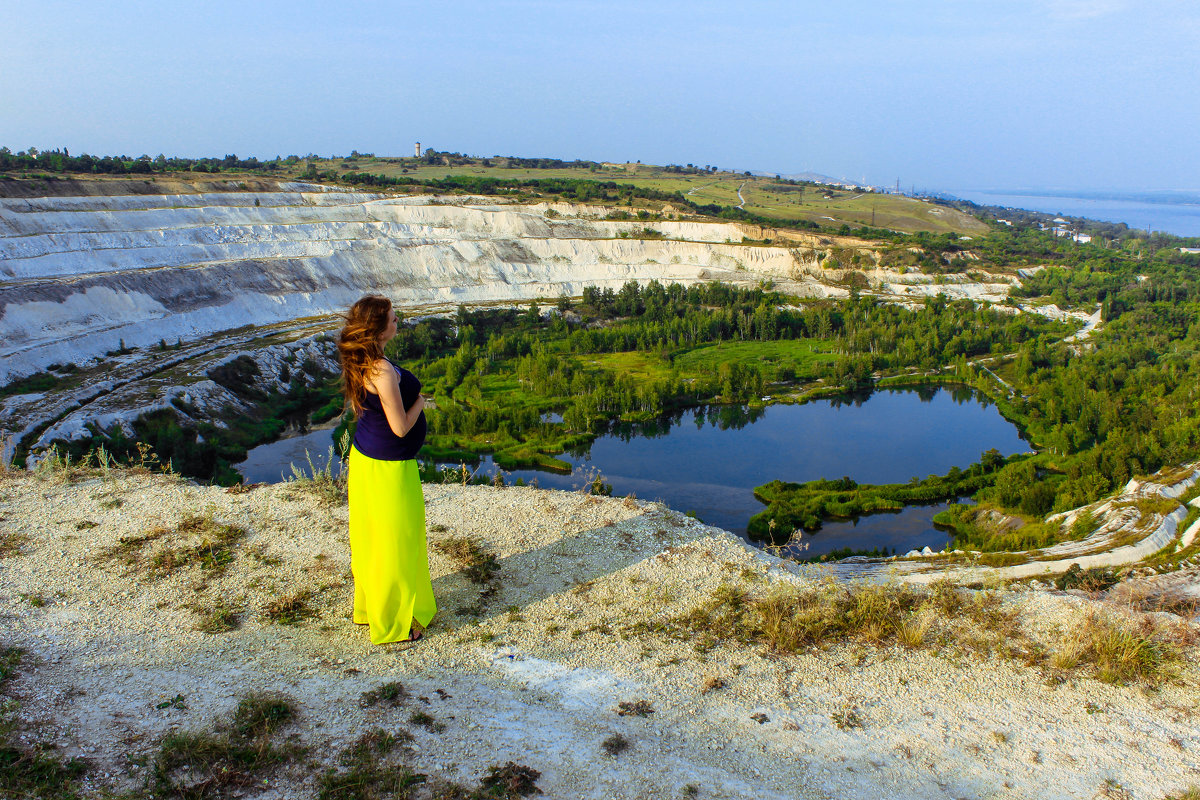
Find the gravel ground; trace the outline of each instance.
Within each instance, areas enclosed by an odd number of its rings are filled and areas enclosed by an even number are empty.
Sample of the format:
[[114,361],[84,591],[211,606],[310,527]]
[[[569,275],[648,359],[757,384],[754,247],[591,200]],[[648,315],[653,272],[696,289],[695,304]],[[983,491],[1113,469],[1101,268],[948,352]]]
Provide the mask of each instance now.
[[[419,644],[371,647],[365,630],[351,623],[346,510],[286,483],[233,493],[164,476],[117,473],[69,482],[22,474],[0,477],[0,526],[19,551],[0,560],[0,644],[27,650],[19,673],[5,691],[19,702],[20,738],[50,743],[89,762],[86,793],[137,788],[161,738],[170,731],[205,728],[255,690],[283,692],[296,700],[300,717],[289,732],[310,754],[243,796],[269,798],[315,797],[317,776],[343,748],[372,727],[412,732],[408,763],[432,779],[417,795],[429,797],[446,780],[474,787],[489,767],[512,760],[541,771],[537,786],[550,798],[1066,798],[1129,797],[1159,800],[1200,782],[1200,673],[1193,659],[1178,682],[1155,689],[1108,685],[1083,677],[1054,682],[1038,669],[949,649],[912,651],[847,644],[786,658],[733,642],[705,652],[687,640],[628,630],[631,624],[687,611],[728,581],[760,591],[775,582],[806,583],[826,577],[819,568],[797,569],[747,547],[738,538],[651,503],[514,487],[426,486],[434,592],[442,609]],[[222,574],[187,564],[158,576],[147,558],[164,542],[189,543],[175,527],[193,514],[247,529]],[[1079,595],[1014,590],[1004,595],[1033,628],[1064,630],[1096,603]],[[486,595],[437,545],[457,535],[475,537],[497,558],[500,572]],[[270,622],[267,605],[295,592],[307,592],[315,615],[290,626]],[[223,600],[239,611],[241,626],[220,635],[198,631],[199,609]],[[160,528],[171,531],[145,547],[142,560],[127,566],[103,554],[122,540]],[[360,705],[361,694],[393,680],[403,683],[411,698],[397,707]],[[640,701],[654,710],[644,716],[618,714],[619,704]],[[618,734],[628,749],[609,756],[601,744]],[[438,732],[409,721],[418,709],[432,716]]]

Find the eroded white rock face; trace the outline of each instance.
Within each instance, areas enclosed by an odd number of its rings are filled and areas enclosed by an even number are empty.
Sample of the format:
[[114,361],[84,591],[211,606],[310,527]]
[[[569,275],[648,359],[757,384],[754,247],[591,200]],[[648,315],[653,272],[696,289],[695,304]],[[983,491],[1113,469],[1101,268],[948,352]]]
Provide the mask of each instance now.
[[[485,198],[395,197],[300,184],[280,184],[278,192],[212,192],[199,194],[0,198],[0,384],[41,369],[52,362],[84,362],[125,344],[133,348],[197,338],[246,325],[266,325],[342,311],[366,292],[382,293],[405,307],[452,306],[459,303],[512,301],[580,294],[586,285],[618,287],[628,280],[690,283],[714,279],[745,283],[778,280],[790,291],[811,296],[837,296],[846,293],[815,264],[816,236],[808,247],[742,245],[743,238],[761,237],[760,230],[732,223],[679,221],[611,221],[600,218],[608,209],[561,204],[507,205]],[[995,298],[1007,285],[972,284],[923,285],[913,279],[903,293]],[[648,227],[665,238],[640,238]]]

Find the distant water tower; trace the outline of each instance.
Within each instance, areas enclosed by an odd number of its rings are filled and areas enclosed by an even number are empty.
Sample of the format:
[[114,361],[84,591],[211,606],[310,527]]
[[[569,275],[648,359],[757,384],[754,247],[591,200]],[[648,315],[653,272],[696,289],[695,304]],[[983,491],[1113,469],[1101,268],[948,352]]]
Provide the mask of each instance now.
[[421,150],[421,146],[420,142],[415,142],[415,157],[420,158],[422,154]]

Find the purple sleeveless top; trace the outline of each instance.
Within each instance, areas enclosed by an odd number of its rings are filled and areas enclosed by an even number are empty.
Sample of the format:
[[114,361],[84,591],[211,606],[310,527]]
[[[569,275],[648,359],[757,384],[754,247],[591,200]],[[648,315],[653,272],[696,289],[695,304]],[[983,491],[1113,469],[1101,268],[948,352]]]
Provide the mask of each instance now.
[[[428,425],[422,410],[415,423],[404,437],[397,437],[391,429],[386,418],[379,395],[364,391],[363,410],[358,420],[353,445],[364,455],[377,460],[394,461],[414,459],[425,440]],[[422,384],[412,372],[393,364],[397,372],[402,401],[406,411],[417,401]]]

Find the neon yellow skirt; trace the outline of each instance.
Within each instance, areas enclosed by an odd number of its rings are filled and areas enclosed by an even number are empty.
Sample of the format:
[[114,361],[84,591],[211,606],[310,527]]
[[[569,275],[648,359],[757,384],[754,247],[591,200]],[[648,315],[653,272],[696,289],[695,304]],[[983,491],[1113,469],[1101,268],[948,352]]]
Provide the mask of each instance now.
[[380,644],[408,639],[413,618],[424,627],[431,621],[437,609],[432,589],[428,562],[424,501],[416,460],[388,461],[371,459],[352,447],[348,467],[349,531],[354,592],[353,619],[355,623],[369,624],[371,643]]

